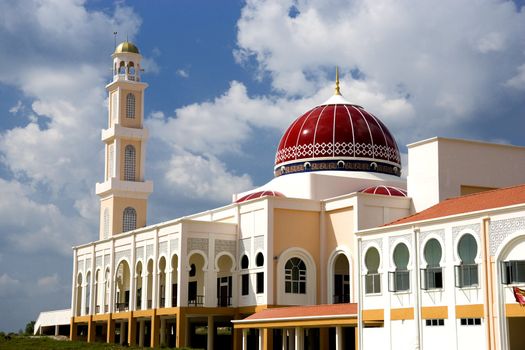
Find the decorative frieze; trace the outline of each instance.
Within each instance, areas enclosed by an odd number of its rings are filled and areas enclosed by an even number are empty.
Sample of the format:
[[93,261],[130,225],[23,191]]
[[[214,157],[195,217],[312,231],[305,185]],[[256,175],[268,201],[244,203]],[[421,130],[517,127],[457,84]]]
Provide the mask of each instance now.
[[457,246],[457,239],[460,234],[466,230],[467,230],[479,239],[480,237],[480,232],[481,226],[478,222],[477,224],[472,224],[466,225],[456,226],[452,228],[452,234],[453,238],[454,246]]
[[219,240],[215,240],[215,256],[222,252],[228,252],[232,254],[234,257],[236,254],[235,250],[236,248],[236,241],[234,240],[221,240],[217,239]]
[[115,252],[115,264],[117,264],[121,259],[126,258],[129,262],[130,260],[130,252],[128,248],[127,250],[119,251],[120,252]]
[[148,259],[152,257],[153,257],[153,244],[150,244],[146,246],[146,259]]
[[176,253],[178,251],[179,247],[179,239],[177,238],[170,240],[170,246],[171,254]]
[[95,264],[96,262],[96,268],[99,269],[97,268],[102,268],[103,266],[103,256],[97,256],[96,259]]
[[491,257],[495,255],[502,242],[510,235],[516,232],[525,230],[525,217],[520,217],[516,218],[507,219],[499,220],[495,220],[490,222],[489,242],[490,253]]
[[135,250],[135,259],[137,260],[141,259],[144,260],[144,247],[136,247]]
[[246,251],[249,255],[251,252],[251,238],[244,238],[246,239],[241,239],[239,243],[239,253],[242,254]]
[[209,242],[207,238],[189,238],[187,244],[187,253],[188,253],[194,250],[199,250],[207,254],[208,252]]
[[164,241],[159,243],[159,255],[163,254],[166,255],[167,255],[168,251],[168,242],[166,241]]
[[412,243],[412,234],[404,234],[402,235],[390,236],[388,240],[388,242],[391,254],[392,255],[395,247],[399,242],[403,242],[408,243],[408,247],[407,248],[411,249]]

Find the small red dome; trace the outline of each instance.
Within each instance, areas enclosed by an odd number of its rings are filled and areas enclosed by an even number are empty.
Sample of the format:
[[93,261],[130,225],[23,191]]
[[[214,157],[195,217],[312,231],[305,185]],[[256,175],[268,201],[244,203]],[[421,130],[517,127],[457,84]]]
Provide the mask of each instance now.
[[407,197],[407,194],[406,190],[391,186],[386,186],[381,185],[377,186],[374,186],[366,188],[358,192],[373,194],[377,194],[390,196],[394,196]]
[[340,94],[329,99],[325,104],[315,107],[298,118],[292,123],[282,137],[276,154],[274,172],[276,176],[291,173],[310,171],[331,170],[362,171],[382,173],[400,176],[401,165],[399,151],[395,140],[385,125],[376,117],[361,107],[347,102]]
[[241,198],[236,200],[235,203],[239,203],[254,199],[260,198],[266,196],[285,197],[282,193],[274,191],[259,191],[247,195],[242,197]]

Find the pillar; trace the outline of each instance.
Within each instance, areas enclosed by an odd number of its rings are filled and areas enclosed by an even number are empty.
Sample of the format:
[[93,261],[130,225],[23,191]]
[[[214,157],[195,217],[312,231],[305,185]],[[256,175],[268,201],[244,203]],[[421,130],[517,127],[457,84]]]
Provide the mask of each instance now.
[[302,328],[300,327],[296,327],[295,330],[295,349],[298,350],[303,350],[304,344],[304,332]]
[[120,342],[119,340],[120,345],[124,345],[126,343],[127,339],[127,330],[125,326],[125,321],[120,321],[120,327],[119,325],[120,331]]
[[177,306],[176,305],[172,305],[172,274],[173,270],[171,267],[171,258],[169,262],[167,260],[166,264],[165,285],[165,308]]
[[176,330],[176,347],[183,347],[187,345],[186,337],[187,333],[186,331],[187,325],[187,319],[186,315],[181,311],[183,310],[179,310],[179,313],[177,313]]
[[281,333],[282,339],[282,350],[287,350],[287,330],[283,328]]
[[142,284],[141,288],[142,288],[141,294],[142,292],[141,299],[141,310],[143,310],[147,309],[147,304],[148,284],[148,276],[149,274],[147,270],[147,262],[143,268],[142,275]]
[[263,330],[264,329],[260,328],[258,330],[258,350],[262,350],[263,348]]
[[115,335],[115,322],[110,316],[108,320],[107,327],[107,343],[114,343]]
[[165,345],[166,341],[166,319],[161,319],[160,322],[160,345],[163,346]]
[[133,312],[132,312],[128,320],[128,344],[131,346],[135,345],[136,341],[136,321],[133,317]]
[[[329,346],[329,328],[325,327],[321,328],[320,329],[320,348],[323,349],[327,349]],[[357,331],[357,326],[356,329]]]
[[336,350],[342,350],[343,348],[343,333],[342,326],[336,326],[336,332],[335,336]]
[[151,319],[151,347],[158,347],[159,345],[159,337],[160,319],[157,315],[156,309],[155,308],[152,316]]
[[144,345],[145,327],[145,322],[144,320],[140,320],[139,324],[139,342],[138,346],[141,347],[145,346]]
[[73,341],[77,340],[77,325],[74,321],[74,319],[72,316],[70,326],[70,340]]
[[247,328],[243,329],[242,330],[242,350],[248,350],[248,333],[249,329],[245,329]]
[[[55,325],[55,330],[54,335],[57,336],[59,335],[59,325]],[[42,335],[42,327],[40,327],[40,335]]]
[[273,334],[272,330],[267,328],[263,328],[263,349],[267,349],[268,350],[273,349]]
[[356,327],[354,328],[355,336],[355,349],[358,350],[359,350],[359,341],[358,337],[359,337],[358,327]]
[[214,324],[213,316],[208,316],[207,329],[207,349],[211,349],[210,350],[214,348],[214,335],[215,331]]
[[88,322],[88,327],[87,342],[90,343],[95,341],[95,324],[92,319],[92,317],[90,314]]

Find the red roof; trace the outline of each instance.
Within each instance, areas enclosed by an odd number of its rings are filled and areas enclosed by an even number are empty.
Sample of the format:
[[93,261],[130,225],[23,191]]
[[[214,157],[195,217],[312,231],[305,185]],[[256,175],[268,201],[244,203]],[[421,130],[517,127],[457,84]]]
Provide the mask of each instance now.
[[255,199],[257,199],[266,196],[285,197],[282,193],[275,191],[267,190],[269,191],[260,191],[249,194],[242,197],[236,200],[235,203],[239,203],[250,200]]
[[397,220],[384,226],[386,226],[402,224],[454,215],[491,209],[505,207],[520,204],[525,204],[525,184],[517,186],[493,190],[448,199],[425,210],[407,217]]
[[366,188],[360,191],[359,192],[371,194],[377,194],[390,196],[394,196],[407,197],[407,193],[406,190],[392,186],[388,186],[381,185],[377,186],[374,186]]
[[244,321],[251,321],[275,319],[300,318],[309,317],[307,318],[317,317],[324,318],[332,316],[336,317],[339,316],[346,316],[357,315],[357,303],[346,303],[344,304],[325,304],[319,305],[297,306],[270,308],[256,313],[244,319]]

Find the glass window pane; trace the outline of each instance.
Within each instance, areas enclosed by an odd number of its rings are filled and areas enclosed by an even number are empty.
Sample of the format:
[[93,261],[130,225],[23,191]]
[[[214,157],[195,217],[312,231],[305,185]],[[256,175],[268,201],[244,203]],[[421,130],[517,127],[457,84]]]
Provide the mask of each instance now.
[[368,273],[377,273],[380,261],[380,258],[378,250],[374,247],[372,247],[367,250],[365,257],[365,264],[368,271]]
[[394,257],[393,255],[395,265],[397,270],[406,270],[407,268],[408,263],[409,259],[409,251],[407,247],[404,243],[400,243],[395,247],[394,252]]
[[424,250],[424,256],[427,263],[429,267],[439,267],[442,255],[442,251],[440,243],[435,239],[430,239],[426,244]]
[[474,264],[477,253],[477,243],[474,237],[470,234],[463,235],[458,244],[458,253],[461,260],[463,264]]

